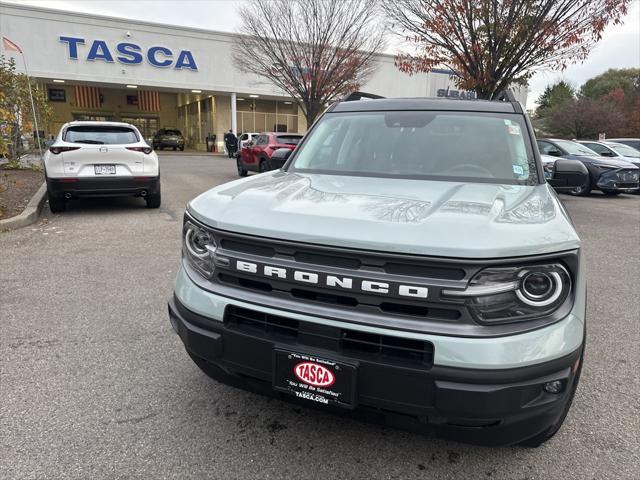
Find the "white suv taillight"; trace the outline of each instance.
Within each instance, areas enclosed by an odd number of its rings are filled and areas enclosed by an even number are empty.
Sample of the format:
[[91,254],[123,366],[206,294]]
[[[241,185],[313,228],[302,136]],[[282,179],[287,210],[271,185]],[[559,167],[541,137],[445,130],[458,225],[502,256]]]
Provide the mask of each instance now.
[[149,154],[152,152],[152,148],[148,147],[126,147],[127,150],[135,151],[144,153],[145,154]]
[[56,155],[57,155],[64,152],[72,151],[80,149],[80,147],[59,147],[51,146],[49,149],[50,152]]

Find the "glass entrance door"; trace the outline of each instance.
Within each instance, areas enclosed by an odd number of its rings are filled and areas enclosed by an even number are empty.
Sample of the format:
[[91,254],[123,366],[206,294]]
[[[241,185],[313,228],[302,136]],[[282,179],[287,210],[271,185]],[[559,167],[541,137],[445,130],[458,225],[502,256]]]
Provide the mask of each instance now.
[[121,120],[126,123],[129,123],[135,126],[141,133],[143,137],[147,143],[151,144],[152,140],[153,134],[158,131],[159,125],[159,117],[127,117],[123,116]]

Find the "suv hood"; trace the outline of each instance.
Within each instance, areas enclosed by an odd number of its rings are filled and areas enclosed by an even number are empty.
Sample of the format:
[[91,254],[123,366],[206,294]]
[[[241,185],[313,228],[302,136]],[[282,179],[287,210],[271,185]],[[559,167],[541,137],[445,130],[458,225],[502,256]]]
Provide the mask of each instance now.
[[202,194],[188,204],[187,211],[198,220],[214,228],[251,235],[351,248],[433,256],[476,258],[509,257],[549,253],[578,248],[580,242],[564,208],[551,188],[547,185],[527,186],[379,178],[290,173],[279,171],[258,175],[224,184]]

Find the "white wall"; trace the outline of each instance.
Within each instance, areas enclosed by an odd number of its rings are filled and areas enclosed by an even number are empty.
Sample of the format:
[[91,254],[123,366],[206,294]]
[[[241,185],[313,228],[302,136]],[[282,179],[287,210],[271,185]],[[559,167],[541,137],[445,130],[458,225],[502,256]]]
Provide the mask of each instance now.
[[[0,34],[7,37],[22,47],[32,76],[47,79],[55,78],[98,83],[126,84],[184,90],[197,89],[212,92],[268,95],[286,97],[282,91],[258,77],[240,72],[231,62],[232,45],[237,36],[232,34],[141,22],[15,5],[0,4]],[[362,90],[388,97],[435,96],[438,88],[455,87],[447,75],[434,73],[410,76],[399,71],[394,65],[392,56],[382,55],[375,57],[379,68]],[[177,56],[180,50],[191,50],[198,67],[198,71],[154,67],[146,61],[138,65],[128,65],[115,61],[111,64],[101,60],[86,61],[92,41],[105,40],[115,60],[117,44],[123,41],[142,46],[143,56],[151,46],[167,46]],[[60,35],[85,38],[85,45],[78,46],[78,60],[68,59],[68,45],[59,40]],[[526,89],[522,89],[516,94],[521,103],[526,104]],[[2,51],[6,56],[12,53]],[[22,66],[20,58],[17,65]]]

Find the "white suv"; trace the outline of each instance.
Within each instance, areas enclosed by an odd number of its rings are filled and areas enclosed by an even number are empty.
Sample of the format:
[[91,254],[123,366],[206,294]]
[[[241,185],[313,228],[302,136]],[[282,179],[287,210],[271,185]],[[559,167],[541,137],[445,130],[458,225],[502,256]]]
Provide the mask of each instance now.
[[158,208],[161,203],[159,164],[157,155],[145,141],[135,126],[126,123],[90,121],[74,121],[64,125],[44,156],[44,162],[49,204],[52,212],[63,211],[66,207],[66,201],[72,198],[92,196],[139,196],[145,198],[148,208]]

